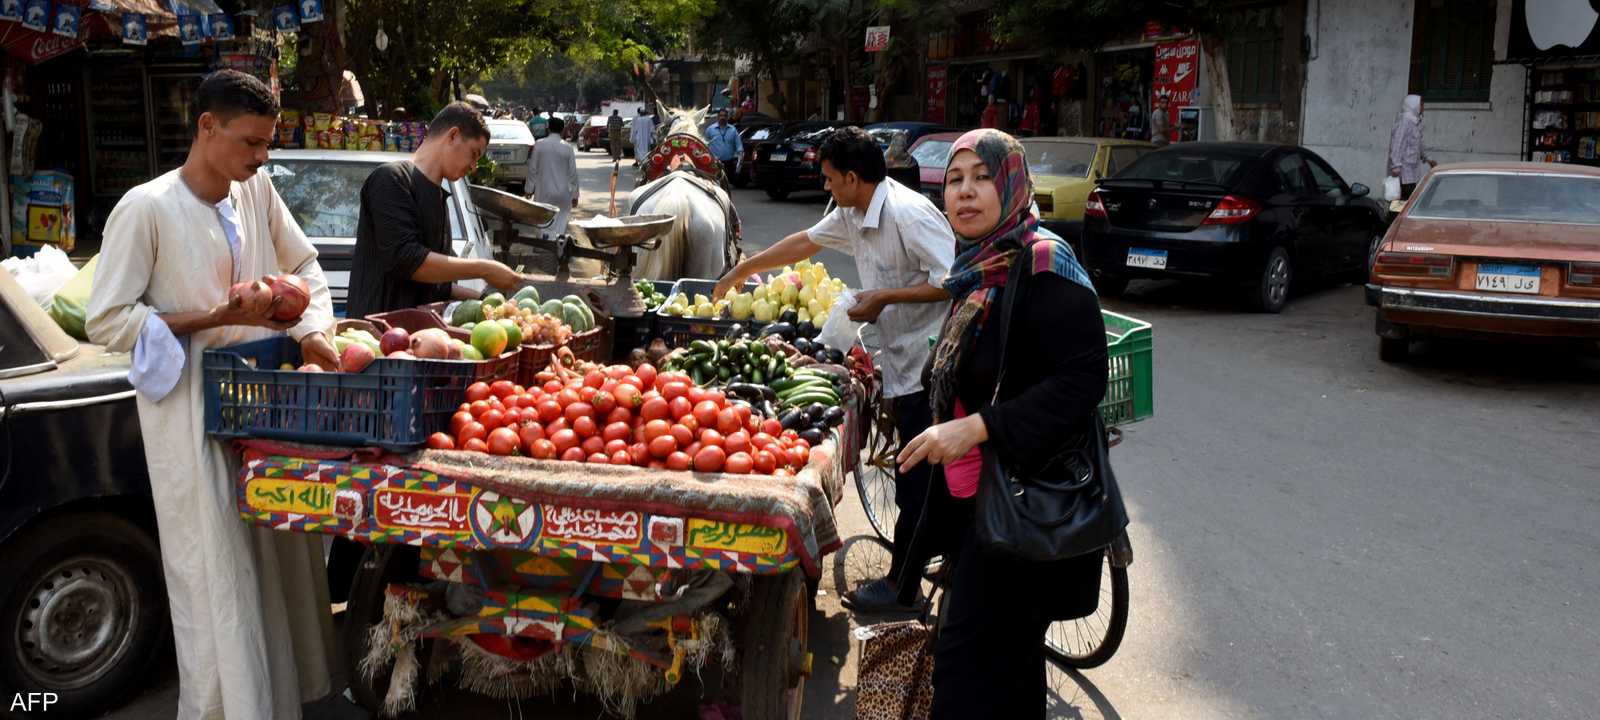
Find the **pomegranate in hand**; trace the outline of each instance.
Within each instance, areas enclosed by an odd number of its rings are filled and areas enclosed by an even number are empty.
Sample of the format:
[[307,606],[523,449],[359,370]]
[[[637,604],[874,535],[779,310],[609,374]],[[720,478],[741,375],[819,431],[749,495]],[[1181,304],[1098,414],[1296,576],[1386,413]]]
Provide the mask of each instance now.
[[268,284],[259,280],[252,282],[244,282],[236,283],[230,288],[228,296],[230,303],[252,315],[264,315],[271,306],[273,295],[272,290]]
[[268,276],[265,280],[270,287],[273,299],[278,301],[272,316],[274,320],[285,322],[298,320],[309,305],[310,297],[309,287],[304,280],[295,275],[287,274]]

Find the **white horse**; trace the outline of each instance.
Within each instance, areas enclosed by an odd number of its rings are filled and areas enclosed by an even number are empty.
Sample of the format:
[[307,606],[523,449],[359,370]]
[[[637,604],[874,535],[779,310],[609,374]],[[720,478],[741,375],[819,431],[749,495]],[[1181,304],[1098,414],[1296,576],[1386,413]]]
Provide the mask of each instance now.
[[[720,278],[740,256],[740,251],[728,231],[728,209],[733,206],[730,196],[718,183],[705,179],[688,166],[665,174],[652,182],[635,189],[631,194],[629,214],[665,214],[674,216],[675,220],[670,231],[655,251],[641,251],[635,272],[636,277],[663,280],[685,278]],[[705,141],[701,127],[709,108],[697,110],[671,110],[661,106],[661,116],[671,118],[670,127],[657,137],[666,138],[681,133]]]

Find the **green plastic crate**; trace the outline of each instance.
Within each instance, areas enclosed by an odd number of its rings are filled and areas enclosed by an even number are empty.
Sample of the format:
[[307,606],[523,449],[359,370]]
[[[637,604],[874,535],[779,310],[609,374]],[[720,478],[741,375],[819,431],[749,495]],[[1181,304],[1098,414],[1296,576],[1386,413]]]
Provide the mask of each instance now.
[[1149,323],[1110,311],[1102,310],[1108,350],[1108,379],[1106,395],[1098,407],[1107,426],[1123,425],[1148,418],[1154,413],[1153,328]]

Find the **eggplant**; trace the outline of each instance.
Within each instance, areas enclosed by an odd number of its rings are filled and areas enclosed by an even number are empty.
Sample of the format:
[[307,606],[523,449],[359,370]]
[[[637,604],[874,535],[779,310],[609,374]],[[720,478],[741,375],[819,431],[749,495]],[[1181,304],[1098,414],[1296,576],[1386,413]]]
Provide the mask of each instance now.
[[730,340],[736,340],[746,333],[742,323],[735,322],[729,329],[725,337]]
[[820,403],[813,403],[806,408],[806,415],[811,422],[815,422],[821,419],[829,407],[819,402]]
[[845,359],[845,355],[842,351],[835,349],[827,349],[828,363],[843,366]]
[[798,431],[804,427],[808,420],[804,411],[798,408],[793,408],[782,413],[779,417],[780,425],[786,430],[794,430]]
[[842,407],[834,407],[828,409],[824,412],[822,420],[830,427],[836,426],[844,420],[846,410]]
[[809,428],[799,433],[800,438],[805,440],[813,447],[822,443],[824,438],[824,433],[816,428]]
[[777,336],[786,340],[795,333],[793,324],[786,322],[777,322],[767,325],[761,332],[762,337],[771,336]]
[[798,323],[798,315],[796,311],[792,309],[781,312],[779,316],[779,323],[786,324],[792,326]]
[[829,361],[828,353],[824,350],[818,350],[809,356],[820,364],[827,364]]
[[776,400],[776,393],[768,386],[749,383],[732,383],[727,386],[726,390],[729,394],[744,398],[772,400]]

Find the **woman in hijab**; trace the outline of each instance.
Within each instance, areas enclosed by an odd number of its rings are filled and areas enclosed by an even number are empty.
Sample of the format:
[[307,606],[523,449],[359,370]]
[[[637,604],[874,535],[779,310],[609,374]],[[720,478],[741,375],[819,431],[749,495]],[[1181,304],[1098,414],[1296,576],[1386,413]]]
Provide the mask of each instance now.
[[1389,175],[1400,178],[1402,200],[1409,199],[1416,185],[1426,174],[1421,165],[1425,162],[1430,168],[1438,164],[1427,156],[1423,145],[1422,128],[1423,103],[1420,95],[1407,95],[1404,100],[1402,110],[1392,131],[1389,152]]
[[[1040,470],[1061,452],[1062,440],[1093,427],[1092,416],[1105,392],[1107,368],[1104,326],[1091,280],[1064,241],[1040,229],[1023,147],[1008,134],[988,129],[968,132],[952,146],[944,187],[946,213],[958,239],[958,256],[944,286],[954,299],[927,371],[935,424],[907,444],[899,457],[905,469],[924,461],[935,465],[928,503],[913,539],[913,557],[943,556],[954,559],[953,574],[935,651],[933,719],[990,717],[1022,720],[1045,717],[1046,671],[1043,637],[1051,621],[1089,616],[1099,602],[1100,553],[1045,564],[983,554],[971,534],[973,504],[982,465],[980,445],[1020,471]],[[1009,271],[1015,262],[1024,262],[1026,292],[1013,307],[1001,392],[995,397],[1002,352],[997,332]],[[909,577],[898,584],[906,595],[920,584]]]

